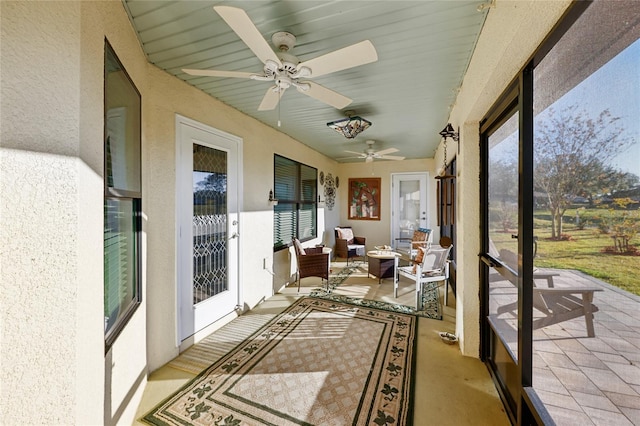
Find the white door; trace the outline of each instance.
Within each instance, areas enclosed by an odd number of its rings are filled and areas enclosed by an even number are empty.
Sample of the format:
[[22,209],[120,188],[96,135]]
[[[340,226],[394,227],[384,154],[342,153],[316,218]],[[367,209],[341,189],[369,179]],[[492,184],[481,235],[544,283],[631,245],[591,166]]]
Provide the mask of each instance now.
[[392,240],[391,245],[395,247],[408,248],[409,244],[396,241],[399,238],[411,238],[415,229],[420,228],[428,228],[427,209],[427,185],[428,173],[418,173],[404,174],[392,174],[392,219],[391,224],[392,228],[391,233]]
[[238,303],[238,259],[239,239],[238,235],[239,139],[183,117],[178,117],[176,125],[177,133],[177,196],[179,225],[178,230],[178,280],[179,328],[181,341],[233,311]]

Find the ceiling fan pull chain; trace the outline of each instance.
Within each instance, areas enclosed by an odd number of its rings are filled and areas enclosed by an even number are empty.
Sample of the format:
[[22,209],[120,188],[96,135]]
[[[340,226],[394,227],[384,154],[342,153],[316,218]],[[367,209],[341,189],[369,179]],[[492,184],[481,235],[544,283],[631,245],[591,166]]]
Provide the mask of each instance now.
[[278,119],[277,123],[278,127],[281,127],[281,121],[280,117],[281,117],[280,113],[281,109],[281,98],[282,92],[280,89],[278,92],[279,101],[278,104]]

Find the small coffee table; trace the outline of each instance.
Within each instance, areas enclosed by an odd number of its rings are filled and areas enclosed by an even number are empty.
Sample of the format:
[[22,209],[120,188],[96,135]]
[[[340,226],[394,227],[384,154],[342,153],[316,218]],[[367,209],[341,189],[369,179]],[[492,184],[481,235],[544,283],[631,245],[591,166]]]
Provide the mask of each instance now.
[[402,254],[386,250],[374,250],[367,252],[368,264],[368,278],[372,275],[378,278],[380,284],[382,279],[392,277],[394,281],[394,297],[397,297],[398,282],[397,275],[398,260]]

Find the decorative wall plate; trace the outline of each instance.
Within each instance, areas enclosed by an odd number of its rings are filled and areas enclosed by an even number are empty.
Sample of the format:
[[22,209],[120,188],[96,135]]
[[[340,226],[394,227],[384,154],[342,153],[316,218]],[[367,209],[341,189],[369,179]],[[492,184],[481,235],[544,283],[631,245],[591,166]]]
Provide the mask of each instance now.
[[335,187],[338,188],[339,186],[339,178],[337,175],[335,178]]
[[319,176],[319,181],[320,185],[324,185],[325,178],[324,173],[323,171],[320,171]]
[[333,177],[331,173],[328,173],[326,177],[326,184],[324,188],[325,202],[327,209],[331,211],[333,209],[335,202],[335,182]]

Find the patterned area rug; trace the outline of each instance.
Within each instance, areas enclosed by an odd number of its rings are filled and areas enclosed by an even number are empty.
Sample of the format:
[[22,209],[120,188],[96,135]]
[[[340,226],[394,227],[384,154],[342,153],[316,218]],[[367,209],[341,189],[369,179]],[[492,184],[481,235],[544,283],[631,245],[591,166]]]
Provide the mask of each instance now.
[[346,425],[411,425],[412,372],[414,361],[417,319],[414,315],[394,314],[380,310],[339,303],[328,300],[306,297],[300,299],[158,406],[142,419],[153,425]]
[[439,296],[438,283],[429,283],[424,286],[422,294],[422,302],[423,310],[416,310],[414,307],[374,300],[355,298],[337,294],[333,291],[341,284],[365,262],[350,264],[330,277],[327,288],[318,288],[311,291],[310,296],[330,300],[337,302],[385,310],[393,312],[415,315],[432,319],[442,320],[442,314]]

